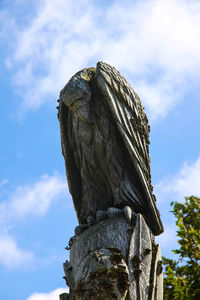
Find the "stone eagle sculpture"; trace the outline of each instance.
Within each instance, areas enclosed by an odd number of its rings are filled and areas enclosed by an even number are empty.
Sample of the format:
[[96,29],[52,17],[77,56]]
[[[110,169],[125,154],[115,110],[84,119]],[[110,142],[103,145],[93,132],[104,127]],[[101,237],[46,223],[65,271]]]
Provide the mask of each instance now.
[[134,212],[142,214],[153,234],[158,235],[163,232],[163,227],[156,204],[151,183],[149,148],[149,135],[150,127],[139,98],[125,78],[114,68],[104,62],[98,62],[96,68],[87,68],[80,71],[71,78],[60,94],[58,110],[58,116],[60,124],[62,151],[65,161],[68,182],[78,219],[80,224],[86,224],[88,216],[95,216],[98,210],[106,211],[109,207],[122,208],[127,205],[132,208]]

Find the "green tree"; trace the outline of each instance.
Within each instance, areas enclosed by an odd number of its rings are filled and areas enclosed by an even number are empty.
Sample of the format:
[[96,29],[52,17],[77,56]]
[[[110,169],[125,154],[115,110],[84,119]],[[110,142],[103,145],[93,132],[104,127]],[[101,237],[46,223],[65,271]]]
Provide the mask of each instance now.
[[172,212],[176,218],[178,242],[180,246],[178,250],[173,250],[174,253],[178,255],[178,259],[174,260],[163,257],[163,263],[165,267],[164,276],[164,300],[200,300],[200,199],[196,197],[192,196],[185,198],[185,203],[174,202],[170,203],[173,208]]

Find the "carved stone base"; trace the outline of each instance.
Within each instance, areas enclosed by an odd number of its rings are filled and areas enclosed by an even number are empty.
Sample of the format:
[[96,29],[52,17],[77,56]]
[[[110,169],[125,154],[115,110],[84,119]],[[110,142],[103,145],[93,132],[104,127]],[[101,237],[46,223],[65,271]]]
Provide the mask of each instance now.
[[69,298],[60,298],[62,299],[81,300],[85,299],[92,300],[120,299],[141,300],[163,300],[162,265],[160,249],[159,245],[155,245],[154,237],[145,222],[141,214],[134,214],[129,222],[124,216],[118,216],[101,221],[83,232],[74,240],[70,250],[70,262],[65,261],[64,266],[65,278],[70,289]]

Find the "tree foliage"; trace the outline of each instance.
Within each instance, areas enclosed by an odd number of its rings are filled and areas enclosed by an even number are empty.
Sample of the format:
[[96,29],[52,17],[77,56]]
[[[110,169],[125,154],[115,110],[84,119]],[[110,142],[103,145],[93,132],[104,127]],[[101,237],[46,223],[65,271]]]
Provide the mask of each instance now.
[[164,289],[164,300],[195,300],[200,299],[200,199],[196,197],[192,196],[185,198],[185,203],[174,202],[170,203],[173,208],[172,212],[176,218],[177,231],[178,241],[180,248],[172,251],[178,255],[178,259],[174,260],[163,257],[163,263],[165,266]]

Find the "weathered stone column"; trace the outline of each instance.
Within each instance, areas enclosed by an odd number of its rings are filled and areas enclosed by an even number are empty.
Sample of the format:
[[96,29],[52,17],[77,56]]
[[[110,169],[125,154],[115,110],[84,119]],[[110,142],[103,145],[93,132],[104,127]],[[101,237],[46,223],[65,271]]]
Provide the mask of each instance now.
[[127,206],[123,211],[119,212],[117,216],[110,217],[88,228],[78,236],[74,238],[70,251],[70,261],[64,264],[65,277],[70,289],[69,299],[83,300],[84,299],[92,300],[103,299],[107,300],[111,299],[150,300],[162,300],[162,264],[159,245],[155,245],[154,237],[144,220],[141,214],[132,214],[130,209]]

